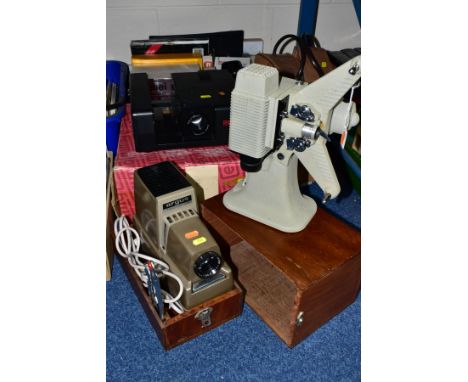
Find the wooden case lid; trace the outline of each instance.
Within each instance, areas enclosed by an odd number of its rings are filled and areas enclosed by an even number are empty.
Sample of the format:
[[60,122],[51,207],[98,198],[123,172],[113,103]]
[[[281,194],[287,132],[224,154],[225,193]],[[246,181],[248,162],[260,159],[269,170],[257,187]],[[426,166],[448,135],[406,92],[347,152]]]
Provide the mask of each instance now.
[[269,261],[289,278],[301,291],[324,277],[359,253],[361,241],[359,231],[341,220],[320,208],[310,223],[303,231],[296,233],[285,233],[228,210],[222,203],[222,194],[204,201],[203,207],[216,215],[221,220],[228,223],[231,230],[261,253]]

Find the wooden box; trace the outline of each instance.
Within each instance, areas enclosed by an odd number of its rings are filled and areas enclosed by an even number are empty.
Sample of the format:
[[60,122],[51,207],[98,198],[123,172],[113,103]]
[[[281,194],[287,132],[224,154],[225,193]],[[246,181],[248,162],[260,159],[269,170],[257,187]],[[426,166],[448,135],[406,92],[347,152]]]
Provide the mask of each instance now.
[[236,283],[234,289],[224,294],[197,306],[186,312],[171,317],[166,316],[164,322],[159,316],[145,288],[127,260],[117,256],[138,298],[144,309],[147,316],[162,344],[166,351],[189,340],[217,327],[241,314],[243,305],[243,293]]
[[249,305],[290,348],[294,346],[354,301],[360,289],[360,232],[324,210],[320,208],[308,226],[299,233],[284,233],[225,209],[221,194],[202,203],[202,215],[220,245],[226,249],[230,248],[230,257],[237,279],[245,291],[245,299]]

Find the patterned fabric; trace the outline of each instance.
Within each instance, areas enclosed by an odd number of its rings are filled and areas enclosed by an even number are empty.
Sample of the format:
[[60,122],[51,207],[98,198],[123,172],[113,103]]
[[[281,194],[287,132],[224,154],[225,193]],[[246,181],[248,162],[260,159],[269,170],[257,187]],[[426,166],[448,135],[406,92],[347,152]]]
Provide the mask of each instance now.
[[218,189],[219,193],[225,192],[233,187],[238,181],[244,177],[244,173],[240,167],[239,155],[229,150],[227,146],[222,146],[187,148],[168,150],[162,150],[146,153],[135,151],[130,105],[128,104],[125,116],[122,118],[116,162],[114,168],[114,178],[117,197],[121,213],[132,219],[135,212],[134,197],[133,191],[134,171],[139,168],[165,161],[174,161],[184,172],[187,167],[210,165],[218,165]]

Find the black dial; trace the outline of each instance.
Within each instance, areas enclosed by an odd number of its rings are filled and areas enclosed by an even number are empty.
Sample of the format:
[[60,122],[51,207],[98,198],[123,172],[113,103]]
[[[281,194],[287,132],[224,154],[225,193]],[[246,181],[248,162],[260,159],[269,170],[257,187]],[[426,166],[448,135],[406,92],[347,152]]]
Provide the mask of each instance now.
[[211,277],[217,274],[221,267],[222,261],[221,257],[215,252],[211,251],[204,253],[198,257],[194,264],[194,271],[197,276],[204,279]]
[[191,130],[193,135],[198,136],[205,134],[208,130],[209,128],[209,124],[207,118],[202,114],[194,114],[187,120],[187,124]]

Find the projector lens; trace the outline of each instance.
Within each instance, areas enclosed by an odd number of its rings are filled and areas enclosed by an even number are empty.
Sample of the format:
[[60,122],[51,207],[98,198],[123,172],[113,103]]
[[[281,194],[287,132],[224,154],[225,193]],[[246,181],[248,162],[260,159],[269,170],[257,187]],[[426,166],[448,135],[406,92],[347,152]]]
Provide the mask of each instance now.
[[200,114],[194,114],[188,119],[187,124],[190,128],[192,132],[193,135],[198,136],[203,135],[208,131],[209,125],[207,119],[204,115]]
[[194,271],[197,276],[204,279],[211,277],[217,274],[221,268],[222,260],[220,256],[216,252],[210,251],[204,253],[198,257],[194,264]]

